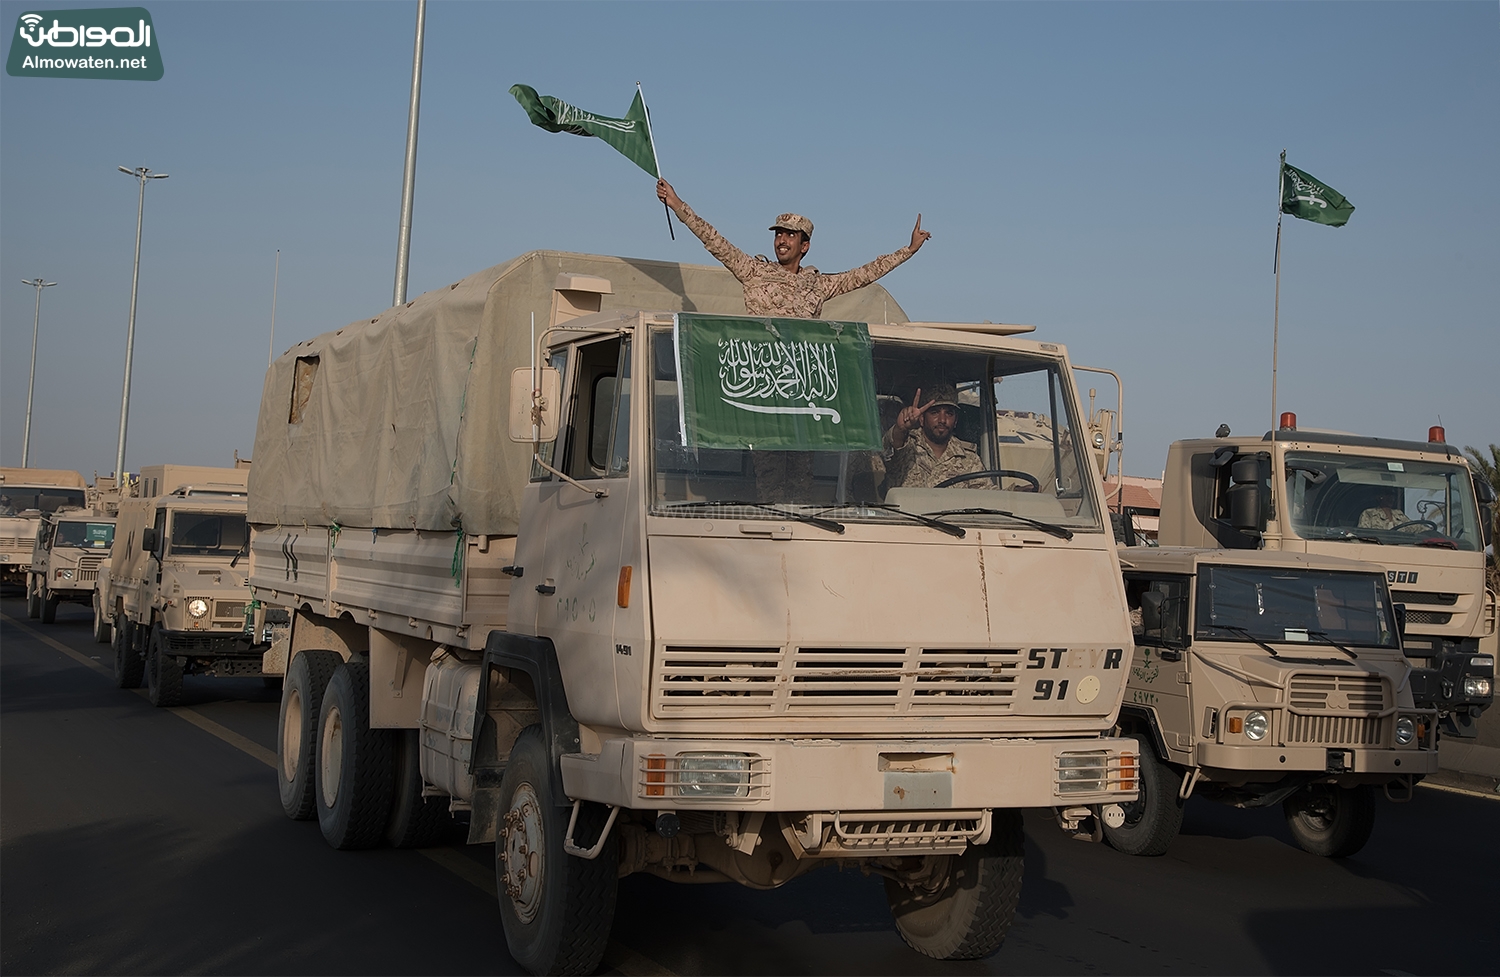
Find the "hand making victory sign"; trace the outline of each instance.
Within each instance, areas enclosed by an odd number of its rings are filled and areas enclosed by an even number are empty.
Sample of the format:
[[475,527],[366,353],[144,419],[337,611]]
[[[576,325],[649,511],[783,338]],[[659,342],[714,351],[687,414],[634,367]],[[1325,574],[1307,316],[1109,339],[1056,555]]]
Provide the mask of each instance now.
[[[898,415],[895,426],[903,434],[907,434],[920,425],[923,416],[928,407],[933,403],[930,399],[927,403],[922,403],[922,390],[918,387],[912,405],[903,408]],[[917,226],[920,227],[920,218]]]

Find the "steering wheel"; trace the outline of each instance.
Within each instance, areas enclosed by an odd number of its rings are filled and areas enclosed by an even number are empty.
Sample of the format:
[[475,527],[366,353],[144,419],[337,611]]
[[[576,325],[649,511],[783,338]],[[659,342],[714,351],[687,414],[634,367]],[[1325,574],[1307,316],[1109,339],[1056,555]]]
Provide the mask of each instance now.
[[1420,519],[1416,520],[1410,520],[1391,527],[1391,531],[1397,531],[1409,526],[1420,525],[1427,527],[1431,532],[1440,532],[1435,522],[1425,519]]
[[980,478],[993,477],[991,478],[1010,477],[1026,481],[1029,486],[1022,491],[1040,492],[1040,483],[1038,479],[1026,472],[1006,469],[984,470],[953,476],[937,484],[934,488],[944,488],[962,482]]

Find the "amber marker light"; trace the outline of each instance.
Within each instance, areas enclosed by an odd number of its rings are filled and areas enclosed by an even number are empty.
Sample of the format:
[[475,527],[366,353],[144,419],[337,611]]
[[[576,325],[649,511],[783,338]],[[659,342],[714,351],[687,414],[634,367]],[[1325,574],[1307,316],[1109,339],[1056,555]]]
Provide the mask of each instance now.
[[617,589],[617,603],[620,608],[628,608],[630,599],[630,593],[633,570],[632,566],[626,565],[620,568]]
[[1119,789],[1123,791],[1135,791],[1135,767],[1136,759],[1133,754],[1123,753],[1120,757],[1120,780]]
[[651,754],[646,757],[646,796],[665,796],[666,770],[666,757],[662,754]]
[[1228,731],[1233,734],[1238,734],[1242,732],[1243,728],[1243,720],[1240,716],[1228,719]]

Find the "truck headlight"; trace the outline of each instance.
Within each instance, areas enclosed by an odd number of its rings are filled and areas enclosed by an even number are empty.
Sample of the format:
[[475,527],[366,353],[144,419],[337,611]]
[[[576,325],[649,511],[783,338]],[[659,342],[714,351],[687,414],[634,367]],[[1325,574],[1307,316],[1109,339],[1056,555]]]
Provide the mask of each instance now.
[[1470,660],[1471,666],[1479,668],[1494,668],[1494,658],[1490,655],[1475,655]]
[[1492,680],[1487,676],[1465,676],[1463,683],[1463,693],[1465,697],[1489,697],[1492,692]]
[[696,753],[678,756],[679,796],[749,796],[750,757],[743,754]]
[[58,572],[59,577],[64,580],[72,580],[74,575],[73,569],[69,568],[67,569],[63,569]]
[[1400,717],[1397,721],[1395,727],[1395,740],[1398,745],[1404,746],[1410,744],[1416,736],[1416,725],[1410,717]]
[[189,615],[195,619],[201,619],[207,615],[209,610],[208,602],[201,598],[192,598],[187,601],[186,606]]
[[1267,735],[1269,724],[1266,714],[1259,711],[1252,711],[1245,717],[1244,726],[1244,733],[1251,741],[1260,741]]

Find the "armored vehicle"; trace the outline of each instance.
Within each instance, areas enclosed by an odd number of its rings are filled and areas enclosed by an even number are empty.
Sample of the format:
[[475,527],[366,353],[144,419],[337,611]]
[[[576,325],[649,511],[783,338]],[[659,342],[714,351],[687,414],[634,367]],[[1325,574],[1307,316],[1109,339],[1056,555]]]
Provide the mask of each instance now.
[[[917,950],[940,959],[985,956],[1004,939],[1021,885],[1021,808],[1109,806],[1135,798],[1136,743],[1103,735],[1115,723],[1131,647],[1124,592],[1094,464],[1086,459],[1079,402],[1063,346],[1014,338],[1031,327],[913,323],[875,286],[828,303],[829,320],[747,319],[738,283],[721,268],[536,251],[290,349],[267,372],[250,477],[251,582],[256,598],[292,614],[279,738],[281,801],[290,818],[315,818],[335,848],[423,844],[451,811],[467,814],[470,843],[494,843],[501,921],[513,956],[533,973],[592,973],[609,934],[618,877],[639,871],[682,882],[725,881],[772,889],[818,866],[843,862],[882,875],[899,932]],[[941,484],[897,484],[880,446],[897,410],[944,384],[973,466]],[[1034,412],[1049,473],[1013,465],[996,434],[997,417]]]
[[1371,562],[1383,568],[1394,600],[1407,606],[1404,651],[1418,668],[1411,680],[1417,704],[1438,708],[1445,733],[1473,737],[1475,720],[1493,701],[1492,669],[1497,647],[1497,595],[1486,587],[1484,552],[1493,521],[1494,490],[1484,478],[1476,478],[1459,449],[1445,443],[1442,427],[1431,427],[1426,443],[1298,428],[1294,413],[1281,416],[1278,429],[1261,437],[1232,436],[1175,442],[1169,450],[1164,480],[1159,539],[1161,544],[1318,554]]
[[59,603],[68,602],[92,605],[100,573],[106,573],[114,532],[115,518],[83,509],[59,509],[41,519],[30,563],[27,612],[29,617],[53,623]]
[[1180,828],[1185,800],[1195,795],[1246,808],[1282,803],[1291,833],[1305,850],[1337,858],[1358,852],[1372,832],[1375,814],[1373,789],[1407,800],[1416,781],[1437,770],[1436,709],[1416,707],[1399,638],[1400,620],[1381,567],[1311,554],[1170,547],[1131,547],[1120,551],[1137,644],[1119,730],[1140,743],[1140,797],[1124,806],[1124,820],[1102,826],[1108,843],[1129,854],[1154,855],[1165,851]]
[[26,585],[31,599],[29,577],[30,561],[42,517],[64,507],[81,508],[86,505],[86,485],[82,476],[74,471],[0,467],[0,582],[11,585]]

